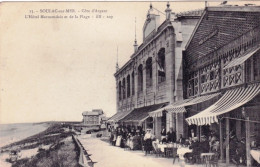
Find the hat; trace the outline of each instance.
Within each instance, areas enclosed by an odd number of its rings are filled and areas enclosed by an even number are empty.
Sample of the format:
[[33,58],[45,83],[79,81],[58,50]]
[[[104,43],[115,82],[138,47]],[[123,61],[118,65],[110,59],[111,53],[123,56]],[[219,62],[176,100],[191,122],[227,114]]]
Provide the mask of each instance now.
[[192,141],[193,139],[194,141],[198,140],[198,137],[193,137]]
[[201,138],[206,138],[206,136],[204,135],[202,135]]

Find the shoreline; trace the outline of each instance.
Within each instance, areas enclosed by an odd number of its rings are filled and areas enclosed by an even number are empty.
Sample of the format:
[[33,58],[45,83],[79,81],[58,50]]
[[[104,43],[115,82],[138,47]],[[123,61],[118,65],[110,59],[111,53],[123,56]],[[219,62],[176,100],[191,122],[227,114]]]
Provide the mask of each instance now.
[[[0,158],[0,162],[1,166],[7,167],[12,166],[17,166],[19,164],[25,164],[25,166],[29,164],[34,164],[39,163],[40,160],[45,159],[50,159],[47,155],[48,152],[56,152],[65,147],[64,143],[71,143],[71,142],[66,141],[66,139],[70,137],[75,132],[73,132],[69,129],[69,125],[65,125],[60,123],[44,123],[39,126],[45,127],[45,129],[25,138],[15,142],[10,143],[0,148],[1,149]],[[18,153],[15,157],[16,160],[12,161],[10,158],[9,153],[12,150],[14,150],[18,152]],[[36,125],[31,125],[34,126]],[[12,162],[9,161],[11,160]]]

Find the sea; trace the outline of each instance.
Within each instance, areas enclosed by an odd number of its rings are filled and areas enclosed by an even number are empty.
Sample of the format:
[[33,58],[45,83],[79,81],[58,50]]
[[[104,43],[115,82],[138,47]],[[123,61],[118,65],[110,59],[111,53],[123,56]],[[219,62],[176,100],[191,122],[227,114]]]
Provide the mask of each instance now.
[[9,144],[14,142],[19,141],[26,138],[39,133],[45,130],[49,127],[49,124],[47,123],[16,123],[14,124],[0,124],[0,147],[2,147]]

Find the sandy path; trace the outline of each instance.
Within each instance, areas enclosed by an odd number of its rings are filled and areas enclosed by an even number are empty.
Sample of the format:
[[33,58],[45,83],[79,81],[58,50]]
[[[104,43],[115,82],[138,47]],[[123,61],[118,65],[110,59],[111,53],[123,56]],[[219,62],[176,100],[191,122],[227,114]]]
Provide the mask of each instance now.
[[[141,151],[128,151],[130,150],[125,151],[124,149],[118,147],[112,146],[108,143],[101,141],[100,139],[94,138],[85,137],[81,136],[79,139],[89,154],[92,154],[91,159],[96,162],[95,167],[155,167],[176,166],[176,167],[184,165],[181,160],[179,163],[177,159],[174,165],[172,162],[173,160],[172,158],[168,158],[156,157],[152,155],[145,156],[143,152]],[[192,166],[194,167],[194,165],[185,165],[187,167]]]

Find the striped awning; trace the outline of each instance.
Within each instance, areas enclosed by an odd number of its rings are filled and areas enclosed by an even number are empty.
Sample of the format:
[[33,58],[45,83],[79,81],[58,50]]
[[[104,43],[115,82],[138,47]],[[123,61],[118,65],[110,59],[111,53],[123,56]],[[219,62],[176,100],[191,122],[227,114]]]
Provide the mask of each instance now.
[[162,117],[162,114],[164,110],[169,111],[167,112],[180,113],[186,112],[186,111],[185,107],[188,106],[204,102],[205,101],[209,100],[219,95],[221,93],[215,93],[208,95],[200,96],[193,98],[181,100],[174,103],[166,106],[160,109],[150,113],[148,114],[152,117]]
[[255,83],[257,84],[253,84],[246,87],[234,88],[236,89],[229,90],[214,104],[206,109],[195,115],[186,119],[189,125],[193,124],[200,125],[209,125],[213,123],[218,122],[218,116],[229,112],[245,104],[251,100],[257,95],[259,94],[260,90],[260,83]]
[[130,114],[132,110],[124,112],[119,112],[115,114],[110,118],[109,118],[107,122],[117,122],[125,117],[129,114]]
[[167,105],[169,103],[159,103],[161,104],[156,104],[148,106],[146,106],[139,108],[134,109],[134,110],[123,119],[120,120],[120,122],[140,122],[138,123],[142,122],[149,117],[149,113],[159,109]]
[[241,64],[243,63],[258,51],[260,50],[260,46],[257,47],[252,49],[245,53],[245,55],[237,58],[232,61],[223,68],[227,69],[225,68],[230,68]]

